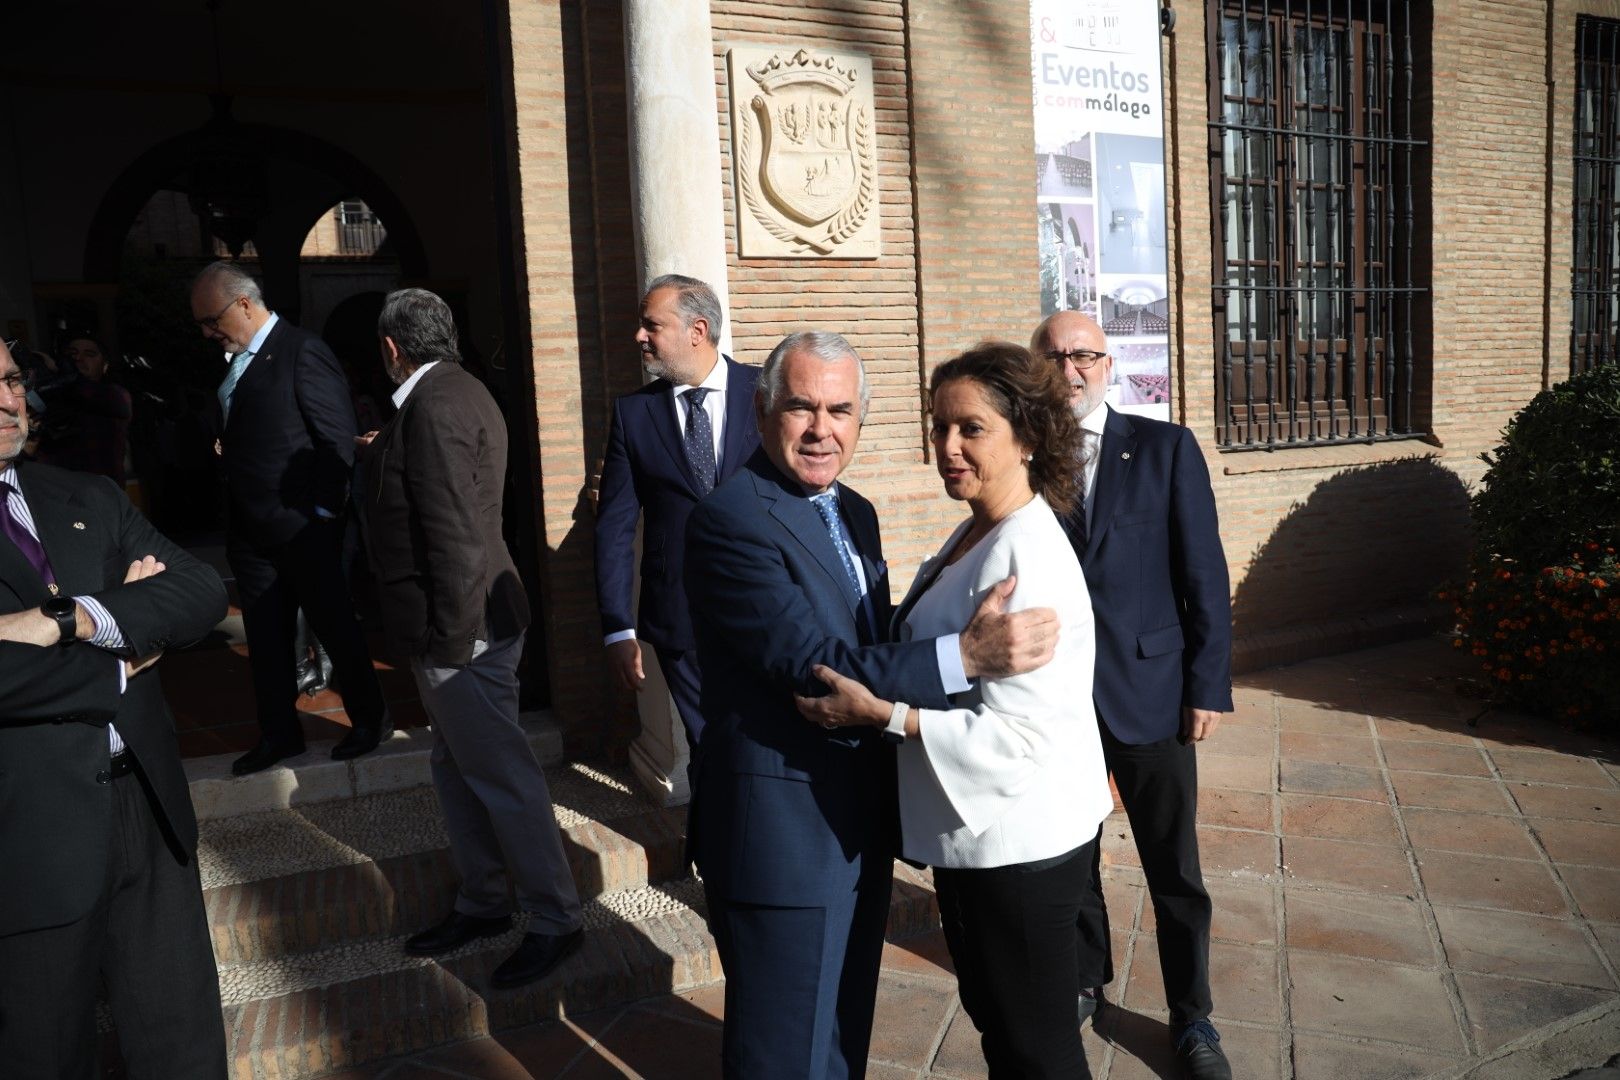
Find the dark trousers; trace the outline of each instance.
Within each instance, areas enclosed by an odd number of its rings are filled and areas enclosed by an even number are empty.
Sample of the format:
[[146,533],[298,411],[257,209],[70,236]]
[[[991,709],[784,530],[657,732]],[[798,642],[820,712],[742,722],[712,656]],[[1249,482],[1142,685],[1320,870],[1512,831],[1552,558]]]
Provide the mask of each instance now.
[[222,1080],[227,1075],[225,1040],[215,962],[194,858],[182,861],[158,820],[153,796],[138,771],[114,780],[106,877],[99,900],[86,916],[70,924],[0,937],[0,1074],[10,1080],[89,1080],[99,1074],[96,1010],[97,990],[103,983],[130,1080]]
[[655,650],[663,675],[684,727],[693,761],[695,762],[703,725],[699,704],[701,685],[701,674],[696,650],[672,650],[657,646]]
[[893,871],[891,861],[873,858],[854,889],[823,907],[789,908],[729,901],[706,886],[710,924],[726,975],[722,1063],[725,1080],[858,1080],[865,1075]]
[[1090,1077],[1081,1042],[1077,997],[1080,990],[1077,919],[1087,892],[1097,842],[1096,838],[1059,860],[986,869],[934,869],[934,878],[944,934],[957,974],[962,1005],[981,1034],[981,1044],[991,1080],[1071,1080]]
[[[1129,820],[1156,918],[1160,964],[1172,1026],[1208,1018],[1212,1008],[1209,980],[1209,945],[1212,905],[1202,880],[1196,831],[1197,775],[1195,747],[1174,737],[1142,745],[1123,744],[1100,721],[1099,726],[1107,766],[1113,776]],[[1079,931],[1088,948],[1083,952],[1080,976],[1083,986],[1099,987],[1113,980],[1108,918],[1102,892],[1099,849],[1092,857],[1092,874]],[[1086,960],[1086,956],[1102,959],[1102,968]]]
[[297,613],[301,608],[311,629],[326,648],[350,721],[356,729],[380,727],[384,711],[383,698],[342,569],[342,526],[340,522],[314,522],[287,544],[271,549],[253,548],[246,537],[233,535],[227,552],[241,601],[259,722],[264,737],[281,746],[300,746],[304,740],[296,709],[297,686],[295,646]]

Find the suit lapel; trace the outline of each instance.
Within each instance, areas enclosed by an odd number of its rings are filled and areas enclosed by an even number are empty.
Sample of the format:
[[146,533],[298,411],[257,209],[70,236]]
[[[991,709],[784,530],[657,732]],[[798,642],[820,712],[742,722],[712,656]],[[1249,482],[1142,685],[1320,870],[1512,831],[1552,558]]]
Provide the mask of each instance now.
[[858,603],[850,586],[847,574],[819,513],[807,498],[794,496],[778,483],[772,483],[768,477],[756,477],[757,490],[769,504],[772,517],[779,522],[793,539],[807,551],[837,589],[852,617],[856,616]]
[[[60,594],[70,596],[95,592],[101,588],[98,556],[89,550],[90,531],[72,493],[40,478],[33,469],[17,468],[18,480],[39,538],[49,560]],[[13,545],[7,544],[8,552],[20,562],[28,576],[19,580],[32,583],[41,603],[50,594]]]
[[678,474],[693,493],[697,495],[697,486],[687,458],[673,410],[678,406],[673,400],[667,380],[658,380],[658,392],[642,395],[641,399],[646,410],[648,422],[663,445]]
[[1088,562],[1095,554],[1102,538],[1109,529],[1122,492],[1129,481],[1130,472],[1135,460],[1137,440],[1133,426],[1126,416],[1109,407],[1104,436],[1100,444],[1090,528],[1085,558]]
[[755,423],[753,407],[753,381],[744,379],[743,366],[726,356],[721,360],[728,365],[726,404],[722,456],[717,483],[735,472],[745,461],[746,431]]
[[278,315],[276,324],[272,327],[259,352],[253,355],[232,392],[232,407],[229,414],[224,417],[224,429],[228,431],[232,420],[239,412],[245,397],[253,392],[255,385],[266,378],[271,368],[275,354],[284,338],[285,320]]

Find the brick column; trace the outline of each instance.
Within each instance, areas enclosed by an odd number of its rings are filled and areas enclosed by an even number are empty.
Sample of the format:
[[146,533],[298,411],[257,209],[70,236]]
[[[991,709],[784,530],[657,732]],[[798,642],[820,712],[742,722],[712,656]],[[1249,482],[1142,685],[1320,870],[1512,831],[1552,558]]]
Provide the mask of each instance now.
[[[711,26],[708,0],[623,0],[632,215],[641,288],[660,274],[680,272],[711,284],[729,313],[719,128],[711,54]],[[686,774],[689,753],[682,727],[651,647],[642,647],[649,683],[637,698],[642,728],[629,750],[632,768],[650,794],[672,806],[690,798]],[[721,329],[721,352],[731,352],[730,318]],[[748,417],[727,417],[727,423],[752,422]]]

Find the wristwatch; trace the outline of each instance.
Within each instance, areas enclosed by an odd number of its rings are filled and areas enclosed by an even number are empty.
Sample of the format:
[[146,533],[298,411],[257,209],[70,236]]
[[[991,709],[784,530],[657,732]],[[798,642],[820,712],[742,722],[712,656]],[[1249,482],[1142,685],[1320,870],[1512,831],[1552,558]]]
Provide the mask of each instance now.
[[904,742],[906,736],[905,723],[910,707],[906,702],[894,702],[888,723],[884,729],[882,735],[885,740],[896,744]]
[[39,608],[43,614],[55,620],[59,628],[60,636],[58,644],[64,646],[71,644],[77,639],[77,603],[71,598],[58,596],[48,600]]

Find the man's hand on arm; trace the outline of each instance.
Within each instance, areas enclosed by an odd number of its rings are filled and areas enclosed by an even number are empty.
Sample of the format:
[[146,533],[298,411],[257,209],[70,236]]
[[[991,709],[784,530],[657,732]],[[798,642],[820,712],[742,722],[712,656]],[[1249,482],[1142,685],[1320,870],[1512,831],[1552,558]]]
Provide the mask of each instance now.
[[640,642],[634,638],[627,638],[612,643],[607,646],[608,662],[621,684],[630,691],[639,692],[643,689],[645,679]]
[[1007,601],[1016,586],[1016,576],[1009,576],[988,592],[959,638],[964,673],[970,678],[1007,676],[1026,673],[1047,664],[1053,657],[1060,626],[1056,611],[1051,608],[1033,608],[1011,614],[1005,612]]
[[1210,737],[1221,722],[1222,713],[1216,711],[1183,706],[1182,711],[1182,719],[1180,741],[1184,744],[1200,742]]
[[[130,564],[124,580],[126,585],[155,576],[166,569],[166,565],[154,556],[149,555]],[[162,657],[162,650],[157,650],[145,657],[123,660],[125,679],[129,679],[153,666]],[[94,636],[95,628],[82,604],[78,606],[79,636],[82,640]],[[91,625],[87,632],[84,628],[87,622]]]

